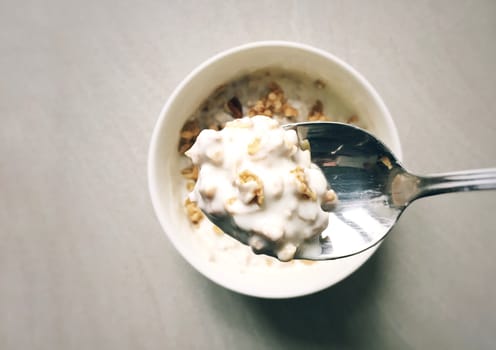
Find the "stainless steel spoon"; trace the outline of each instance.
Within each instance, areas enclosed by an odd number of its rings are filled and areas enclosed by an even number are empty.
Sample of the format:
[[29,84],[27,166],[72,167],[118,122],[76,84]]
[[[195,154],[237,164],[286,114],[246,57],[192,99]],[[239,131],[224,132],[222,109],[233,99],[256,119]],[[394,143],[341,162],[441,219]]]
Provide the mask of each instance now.
[[[450,192],[496,189],[496,168],[456,172],[424,176],[413,175],[403,168],[391,151],[381,142],[369,133],[357,127],[346,124],[327,122],[306,122],[286,125],[285,129],[294,129],[301,140],[307,139],[310,145],[312,162],[321,167],[331,188],[336,192],[339,200],[335,206],[322,209],[329,211],[329,226],[319,237],[300,246],[294,258],[314,260],[328,260],[341,258],[357,254],[374,246],[384,239],[408,205],[418,198]],[[229,216],[214,216],[206,214],[210,220],[227,233],[245,244],[249,244],[251,234],[239,228]],[[274,256],[271,246],[266,246],[258,252]]]

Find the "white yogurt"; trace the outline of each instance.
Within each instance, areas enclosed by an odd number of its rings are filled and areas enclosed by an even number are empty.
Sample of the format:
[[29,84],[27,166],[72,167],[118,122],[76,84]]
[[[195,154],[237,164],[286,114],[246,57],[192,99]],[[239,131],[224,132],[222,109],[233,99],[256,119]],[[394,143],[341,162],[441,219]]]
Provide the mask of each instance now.
[[257,116],[250,118],[246,117],[228,122],[221,131],[203,130],[192,147],[186,154],[200,169],[198,179],[188,198],[206,212],[212,214],[230,215],[239,227],[251,233],[250,244],[255,251],[268,247],[268,241],[280,260],[287,261],[292,259],[300,244],[320,234],[328,225],[328,214],[320,208],[323,203],[335,200],[334,191],[327,189],[327,182],[321,169],[310,161],[310,151],[299,148],[299,141],[295,131],[282,129],[276,120],[263,116]]

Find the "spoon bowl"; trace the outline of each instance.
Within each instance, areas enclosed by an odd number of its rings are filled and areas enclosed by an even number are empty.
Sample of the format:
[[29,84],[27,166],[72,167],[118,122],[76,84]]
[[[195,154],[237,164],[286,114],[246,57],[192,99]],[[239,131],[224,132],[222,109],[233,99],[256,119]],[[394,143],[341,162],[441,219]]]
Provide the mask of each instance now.
[[[295,258],[313,260],[329,260],[342,258],[360,253],[376,245],[385,238],[408,205],[413,201],[421,197],[450,192],[492,189],[496,189],[496,169],[485,169],[425,176],[412,175],[404,168],[388,147],[367,131],[348,124],[329,122],[305,122],[285,125],[284,128],[295,130],[300,140],[309,140],[312,162],[321,167],[330,187],[337,193],[338,203],[322,208],[329,212],[329,225],[320,235],[302,244],[297,250]],[[246,244],[250,244],[251,233],[240,228],[229,215],[217,216],[206,213],[207,217],[228,234]],[[271,245],[266,245],[259,253],[275,256]]]
[[367,131],[348,124],[320,122],[290,124],[285,127],[296,131],[300,140],[307,139],[310,145],[312,162],[321,168],[330,186],[337,193],[338,201],[333,207],[323,207],[329,214],[329,225],[318,238],[319,245],[312,241],[300,247],[297,257],[314,260],[324,260],[341,258],[359,253],[374,246],[384,239],[406,207],[407,203],[398,201],[400,189],[395,188],[396,194],[393,190],[393,179],[399,176],[403,176],[406,172],[389,148]]

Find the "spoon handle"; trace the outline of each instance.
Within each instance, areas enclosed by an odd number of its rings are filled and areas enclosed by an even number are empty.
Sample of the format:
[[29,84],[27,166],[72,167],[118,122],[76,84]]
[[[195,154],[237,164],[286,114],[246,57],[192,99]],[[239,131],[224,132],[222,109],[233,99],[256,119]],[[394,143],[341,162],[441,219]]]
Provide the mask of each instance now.
[[445,193],[465,191],[486,190],[496,189],[496,168],[489,168],[487,169],[481,169],[455,172],[440,174],[436,174],[424,176],[418,176],[417,192],[414,196],[414,199]]

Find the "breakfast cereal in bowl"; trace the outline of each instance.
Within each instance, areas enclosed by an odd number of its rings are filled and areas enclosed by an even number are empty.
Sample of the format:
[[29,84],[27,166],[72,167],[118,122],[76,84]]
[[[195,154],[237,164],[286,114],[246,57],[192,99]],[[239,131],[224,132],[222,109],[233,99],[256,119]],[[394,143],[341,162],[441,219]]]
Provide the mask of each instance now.
[[[283,42],[260,42],[242,46],[220,54],[201,65],[182,82],[165,105],[155,129],[150,148],[148,168],[150,193],[156,214],[166,233],[176,248],[196,269],[216,283],[240,293],[267,298],[280,298],[300,296],[326,288],[344,278],[365,262],[375,249],[345,259],[315,262],[291,258],[301,243],[317,236],[327,226],[328,214],[321,209],[322,204],[338,200],[318,167],[311,163],[309,146],[292,131],[281,128],[285,124],[308,121],[334,121],[353,124],[366,129],[383,139],[397,154],[401,153],[395,127],[386,108],[375,91],[353,68],[326,52],[299,44]],[[230,214],[239,225],[254,233],[250,238],[250,246],[242,244],[211,223],[204,212]],[[257,253],[267,248],[271,248],[277,258]]]

